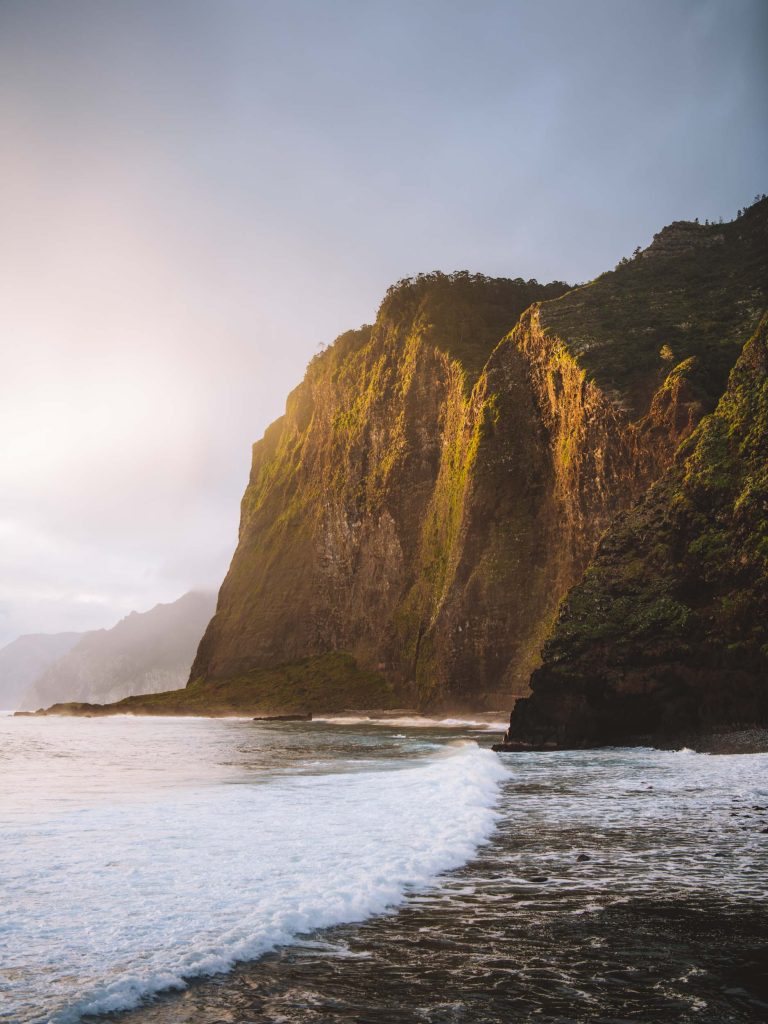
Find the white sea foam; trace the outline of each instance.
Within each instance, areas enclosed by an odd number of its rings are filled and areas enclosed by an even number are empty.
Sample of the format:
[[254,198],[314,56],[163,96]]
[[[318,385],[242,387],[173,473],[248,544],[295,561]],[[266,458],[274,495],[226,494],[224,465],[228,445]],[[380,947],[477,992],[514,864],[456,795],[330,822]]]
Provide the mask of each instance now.
[[228,970],[237,960],[250,959],[317,928],[360,920],[398,905],[410,888],[428,886],[440,872],[463,865],[493,830],[498,787],[506,772],[495,755],[469,742],[397,767],[343,774],[272,776],[160,791],[152,799],[101,801],[43,818],[15,819],[6,831],[1,869],[6,891],[0,911],[0,986],[11,1001],[8,1020],[74,1022],[84,1014],[129,1008],[157,990],[183,986],[190,977]]
[[338,725],[357,726],[361,725],[405,728],[436,729],[457,729],[488,732],[505,732],[508,726],[509,721],[489,721],[484,719],[466,718],[440,718],[416,715],[412,716],[380,717],[346,715],[348,716],[333,716],[315,717],[312,721]]

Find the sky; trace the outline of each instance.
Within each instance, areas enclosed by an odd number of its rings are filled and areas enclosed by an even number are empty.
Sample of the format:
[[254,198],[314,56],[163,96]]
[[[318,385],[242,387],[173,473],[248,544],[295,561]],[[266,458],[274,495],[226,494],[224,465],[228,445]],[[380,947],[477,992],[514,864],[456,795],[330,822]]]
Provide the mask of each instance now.
[[240,497],[247,481],[251,445],[282,409],[313,353],[345,330],[372,321],[387,286],[406,275],[436,269],[574,282],[590,280],[676,218],[729,219],[768,185],[768,7],[764,0],[436,0],[0,0],[0,645],[23,633],[106,628],[128,613],[221,582],[236,542]]

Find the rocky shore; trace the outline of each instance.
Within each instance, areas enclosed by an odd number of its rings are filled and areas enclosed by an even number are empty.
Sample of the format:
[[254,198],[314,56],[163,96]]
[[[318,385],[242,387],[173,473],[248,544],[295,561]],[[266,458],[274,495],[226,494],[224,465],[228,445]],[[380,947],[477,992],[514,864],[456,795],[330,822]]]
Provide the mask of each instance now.
[[[764,753],[768,752],[768,729],[751,727],[717,732],[708,732],[696,733],[685,732],[673,735],[647,735],[628,738],[615,745],[625,747],[651,747],[667,750],[678,750],[686,748],[697,752],[719,755]],[[550,752],[569,749],[582,749],[589,744],[582,745],[576,744],[561,746],[553,744],[542,745],[530,744],[510,738],[508,732],[501,743],[493,745],[492,749],[497,752]]]

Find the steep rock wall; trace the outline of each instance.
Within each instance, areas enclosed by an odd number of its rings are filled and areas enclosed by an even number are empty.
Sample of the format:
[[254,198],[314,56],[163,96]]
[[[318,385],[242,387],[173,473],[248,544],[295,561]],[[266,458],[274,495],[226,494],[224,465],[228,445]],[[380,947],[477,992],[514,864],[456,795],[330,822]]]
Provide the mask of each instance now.
[[469,691],[495,705],[523,691],[562,596],[580,575],[600,535],[617,510],[628,505],[647,484],[651,461],[641,457],[640,430],[590,381],[562,342],[541,329],[541,309],[534,305],[494,351],[467,404],[458,410],[446,439],[447,452],[426,517],[416,581],[399,612],[399,635],[413,660],[411,669],[419,702],[428,706],[456,704]]
[[715,412],[704,419],[678,453],[675,463],[638,506],[624,515],[609,532],[582,582],[571,593],[544,652],[544,665],[532,676],[533,696],[516,704],[507,739],[512,745],[584,746],[768,724],[768,319],[764,319],[738,360]]
[[[289,399],[286,414],[255,447],[251,480],[243,501],[240,543],[193,669],[193,679],[221,680],[335,649],[349,651],[364,667],[378,670],[395,684],[401,699],[423,707],[502,706],[525,689],[562,597],[580,576],[600,536],[616,512],[630,505],[667,462],[677,440],[694,422],[684,389],[664,381],[650,409],[635,421],[591,380],[564,342],[542,328],[542,307],[535,303],[495,349],[472,387],[466,367],[425,333],[424,322],[393,323],[382,317],[374,328],[346,334],[310,368],[306,380]],[[678,368],[669,377],[685,377]]]
[[[285,414],[255,447],[250,483],[243,500],[239,544],[220,594],[217,612],[201,644],[190,678],[211,680],[234,679],[263,668],[334,650],[349,651],[365,668],[383,671],[405,698],[436,702],[461,690],[443,671],[429,693],[419,693],[417,678],[429,648],[420,644],[451,587],[464,536],[466,495],[481,434],[488,416],[487,381],[480,371],[494,347],[532,300],[562,293],[565,285],[460,276],[429,275],[390,290],[374,326],[346,334],[311,364],[304,381],[289,398]],[[477,675],[464,686],[463,701],[481,699],[489,681]]]
[[193,667],[191,682],[246,685],[250,674],[300,659],[345,650],[366,670],[382,673],[400,700],[427,708],[500,707],[524,691],[564,596],[582,575],[605,529],[668,469],[678,446],[715,405],[747,329],[753,329],[766,300],[766,202],[728,225],[674,224],[660,233],[649,248],[582,288],[437,273],[401,283],[389,291],[374,326],[346,334],[312,363],[281,417],[255,447],[250,482],[243,500],[239,544]]

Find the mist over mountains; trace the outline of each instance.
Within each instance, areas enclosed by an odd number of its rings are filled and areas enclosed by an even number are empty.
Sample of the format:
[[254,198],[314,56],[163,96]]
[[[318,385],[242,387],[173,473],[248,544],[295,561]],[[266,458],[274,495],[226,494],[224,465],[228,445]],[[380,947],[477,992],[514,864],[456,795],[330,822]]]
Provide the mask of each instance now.
[[80,633],[69,632],[56,634],[30,634],[19,637],[0,649],[0,708],[4,710],[13,710],[26,707],[25,694],[44,670],[73,647],[81,637]]
[[33,710],[63,701],[90,701],[100,703],[115,701],[132,694],[146,694],[184,686],[201,635],[215,608],[215,595],[191,591],[171,604],[160,604],[145,613],[132,612],[113,627],[79,634],[35,635],[22,637],[0,650],[0,706],[9,709]]

